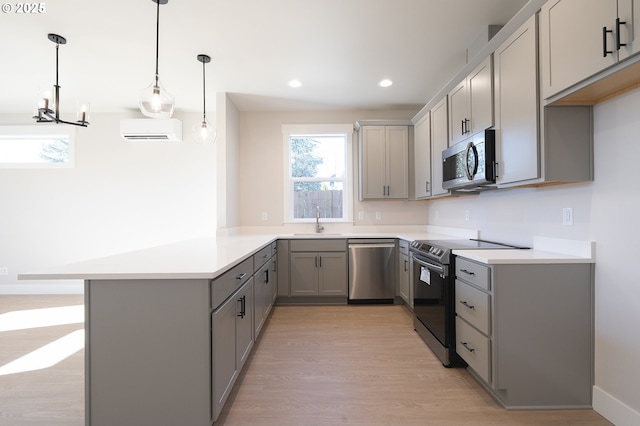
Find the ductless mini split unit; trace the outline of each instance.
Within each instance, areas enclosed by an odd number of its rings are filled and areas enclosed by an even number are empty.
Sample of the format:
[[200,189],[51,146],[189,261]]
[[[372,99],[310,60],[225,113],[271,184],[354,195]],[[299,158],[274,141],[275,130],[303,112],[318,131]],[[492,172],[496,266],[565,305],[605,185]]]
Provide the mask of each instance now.
[[120,123],[121,137],[127,140],[156,141],[182,141],[182,124],[180,120],[172,118],[170,119],[122,119]]

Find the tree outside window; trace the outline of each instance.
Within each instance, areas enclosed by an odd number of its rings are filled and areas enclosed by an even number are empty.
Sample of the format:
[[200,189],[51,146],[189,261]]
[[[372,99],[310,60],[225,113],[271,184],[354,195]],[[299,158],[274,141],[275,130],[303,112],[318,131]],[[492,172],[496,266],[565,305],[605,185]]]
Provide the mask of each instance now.
[[293,220],[310,219],[315,219],[319,208],[320,218],[327,219],[345,219],[345,199],[346,135],[290,135],[289,140],[290,178],[292,193]]

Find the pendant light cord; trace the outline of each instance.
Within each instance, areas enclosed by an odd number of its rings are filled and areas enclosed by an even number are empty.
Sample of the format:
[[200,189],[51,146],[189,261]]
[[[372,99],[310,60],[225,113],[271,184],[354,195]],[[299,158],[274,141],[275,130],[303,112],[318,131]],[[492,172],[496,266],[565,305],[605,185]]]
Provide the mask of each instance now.
[[59,84],[58,77],[59,77],[58,66],[59,58],[58,60],[59,50],[59,43],[56,43],[56,86],[60,85]]
[[204,60],[202,61],[203,67],[203,120],[206,120],[206,88],[205,69],[205,62]]
[[158,72],[159,50],[159,31],[160,23],[159,25],[160,5],[160,0],[155,0],[157,4],[157,16],[156,37],[156,61],[155,80],[156,86],[158,85],[159,71]]

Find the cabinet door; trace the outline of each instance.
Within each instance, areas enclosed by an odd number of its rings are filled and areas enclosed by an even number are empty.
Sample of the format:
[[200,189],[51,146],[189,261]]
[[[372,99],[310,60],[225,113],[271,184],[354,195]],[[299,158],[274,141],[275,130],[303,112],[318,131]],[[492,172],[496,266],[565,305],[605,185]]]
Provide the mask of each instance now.
[[540,174],[538,124],[537,56],[536,48],[537,34],[536,16],[533,16],[494,52],[495,69],[495,89],[496,143],[498,168],[497,184],[503,184],[538,178]]
[[244,285],[242,290],[238,293],[236,307],[236,368],[239,372],[246,360],[253,346],[254,326],[254,279],[252,278]]
[[[540,15],[542,87],[543,98],[547,98],[615,63],[617,59],[617,51],[615,47],[615,36],[613,32],[604,34],[605,47],[603,41],[603,28],[614,30],[617,14],[617,0],[551,0],[542,7]],[[605,50],[613,53],[604,55]]]
[[444,97],[431,111],[431,148],[432,170],[432,176],[431,195],[434,196],[447,194],[449,192],[442,188],[443,178],[443,168],[442,153],[448,146],[448,132],[447,109],[447,97]]
[[318,257],[317,253],[299,252],[292,252],[290,255],[290,264],[291,296],[314,296],[318,295]]
[[271,296],[271,290],[267,288],[269,279],[269,272],[270,262],[261,267],[254,277],[254,312],[255,334],[257,336],[261,330],[265,317],[265,312],[267,309],[267,305]]
[[415,124],[414,131],[414,177],[415,199],[421,199],[429,197],[431,193],[431,128],[430,113],[428,112],[419,122]]
[[268,278],[268,290],[271,292],[267,296],[268,305],[266,309],[266,314],[268,314],[275,301],[277,297],[278,270],[277,267],[277,256],[273,256],[270,262],[270,266]]
[[409,194],[408,173],[408,151],[409,147],[408,130],[408,126],[386,126],[386,184],[386,198],[403,199],[408,199]]
[[400,253],[399,256],[399,293],[400,297],[404,300],[407,305],[410,305],[410,286],[409,259],[408,255]]
[[475,134],[493,126],[494,122],[493,93],[493,71],[492,56],[490,55],[487,59],[468,76],[468,91],[470,114],[470,121],[468,129],[469,130],[468,136]]
[[461,82],[449,92],[449,133],[450,141],[448,147],[463,140],[469,136],[467,130],[469,122],[468,109],[467,81],[466,79]]
[[360,148],[361,161],[360,166],[360,193],[361,199],[380,198],[384,198],[386,191],[386,131],[385,126],[363,126],[361,131]]
[[640,31],[640,0],[618,0],[618,16],[621,22],[625,24],[621,24],[619,29],[620,33],[620,42],[627,45],[626,46],[622,46],[618,52],[619,60],[622,60],[640,51],[640,32],[635,32],[635,28],[639,28]]
[[229,300],[217,309],[212,315],[212,379],[213,391],[212,396],[213,418],[217,418],[231,389],[237,374],[236,363],[236,313],[242,301],[238,298],[232,296]]
[[318,254],[319,258],[319,281],[318,294],[324,296],[346,296],[348,291],[347,286],[347,257],[346,253],[340,252],[322,252]]

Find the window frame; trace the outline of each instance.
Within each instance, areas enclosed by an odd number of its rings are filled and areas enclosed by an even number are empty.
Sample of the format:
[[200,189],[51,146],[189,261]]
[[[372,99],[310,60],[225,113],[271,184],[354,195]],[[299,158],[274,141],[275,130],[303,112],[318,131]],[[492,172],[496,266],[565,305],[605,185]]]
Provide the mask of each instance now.
[[282,125],[284,165],[283,170],[284,177],[283,182],[284,220],[284,224],[290,224],[311,223],[315,222],[316,218],[294,218],[293,193],[293,187],[294,181],[291,177],[290,136],[329,136],[344,135],[345,139],[345,171],[343,185],[343,218],[321,218],[323,223],[348,223],[353,222],[352,210],[353,198],[353,164],[352,160],[353,142],[353,124],[299,124],[297,125]]
[[75,168],[76,129],[70,126],[62,125],[28,125],[24,126],[0,126],[0,139],[8,139],[12,137],[21,138],[32,136],[36,138],[53,137],[58,137],[63,136],[68,138],[69,144],[69,159],[65,162],[20,163],[13,163],[3,162],[0,157],[0,169],[50,169],[71,168]]

